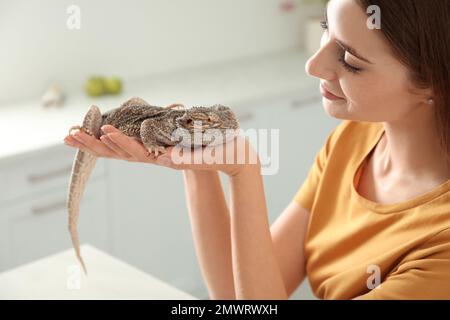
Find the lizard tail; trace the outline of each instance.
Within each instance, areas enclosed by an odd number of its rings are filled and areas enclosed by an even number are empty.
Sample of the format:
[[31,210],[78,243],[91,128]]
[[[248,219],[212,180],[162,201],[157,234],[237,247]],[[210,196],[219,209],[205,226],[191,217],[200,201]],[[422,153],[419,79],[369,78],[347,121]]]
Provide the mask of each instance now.
[[[82,198],[86,184],[92,171],[94,169],[97,157],[89,153],[78,149],[73,163],[67,199],[68,217],[69,215],[68,228],[70,233],[72,244],[75,250],[76,255],[82,267],[85,274],[87,275],[87,270],[81,255],[79,239],[77,228],[79,213],[80,202]],[[98,106],[91,106],[83,120],[83,124],[80,129],[99,138],[100,134],[100,128],[102,124],[102,116]]]

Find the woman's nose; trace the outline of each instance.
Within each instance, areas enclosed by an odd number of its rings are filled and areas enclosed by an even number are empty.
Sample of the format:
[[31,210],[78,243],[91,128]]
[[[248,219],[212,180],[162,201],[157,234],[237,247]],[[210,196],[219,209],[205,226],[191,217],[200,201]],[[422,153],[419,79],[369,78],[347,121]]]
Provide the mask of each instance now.
[[312,76],[329,81],[335,80],[337,77],[336,69],[336,64],[330,54],[330,49],[322,37],[321,46],[315,54],[309,58],[305,65],[305,69],[306,73]]

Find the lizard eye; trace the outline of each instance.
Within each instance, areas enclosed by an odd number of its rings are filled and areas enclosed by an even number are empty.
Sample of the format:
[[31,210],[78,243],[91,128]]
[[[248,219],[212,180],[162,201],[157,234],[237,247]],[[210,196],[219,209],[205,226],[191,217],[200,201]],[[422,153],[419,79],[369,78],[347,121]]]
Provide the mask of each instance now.
[[193,123],[192,122],[192,119],[187,119],[186,123],[189,124]]

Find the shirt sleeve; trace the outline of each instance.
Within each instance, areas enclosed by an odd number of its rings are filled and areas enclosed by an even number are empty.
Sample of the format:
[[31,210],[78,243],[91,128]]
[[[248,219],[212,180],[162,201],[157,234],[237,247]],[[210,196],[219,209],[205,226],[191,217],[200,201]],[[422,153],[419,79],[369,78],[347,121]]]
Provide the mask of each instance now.
[[310,168],[306,179],[301,186],[294,196],[293,201],[297,202],[301,206],[309,211],[311,211],[313,205],[316,192],[317,188],[322,176],[323,171],[326,165],[329,154],[337,134],[338,129],[343,125],[340,124],[329,133],[326,142],[315,156],[313,164]]
[[379,287],[371,290],[370,292],[359,297],[359,299],[405,300],[415,299],[416,300],[424,300],[433,299],[435,300],[450,299],[450,227],[438,233],[428,241],[419,249],[414,251],[410,258],[400,265],[393,273],[386,277]]

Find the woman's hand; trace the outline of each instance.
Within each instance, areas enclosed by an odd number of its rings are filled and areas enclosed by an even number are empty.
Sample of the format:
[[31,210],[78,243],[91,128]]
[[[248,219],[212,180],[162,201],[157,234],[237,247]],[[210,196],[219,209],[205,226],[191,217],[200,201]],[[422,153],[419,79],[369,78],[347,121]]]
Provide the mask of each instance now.
[[[123,134],[117,129],[109,125],[102,126],[102,131],[106,133],[98,139],[79,130],[74,130],[64,138],[65,145],[66,144],[99,157],[119,159],[136,162],[151,162],[152,157],[147,157],[148,152],[142,144],[136,140]],[[121,147],[118,145],[126,146],[126,148]]]
[[104,125],[101,130],[106,133],[98,139],[79,130],[75,130],[64,139],[65,143],[70,146],[75,147],[99,157],[119,159],[134,162],[142,162],[155,164],[179,170],[202,170],[221,171],[231,177],[236,176],[244,169],[260,169],[260,163],[258,155],[246,138],[238,136],[227,143],[190,150],[176,146],[166,148],[166,152],[156,157],[150,154],[143,144],[135,139],[127,136],[117,129],[110,125]]

